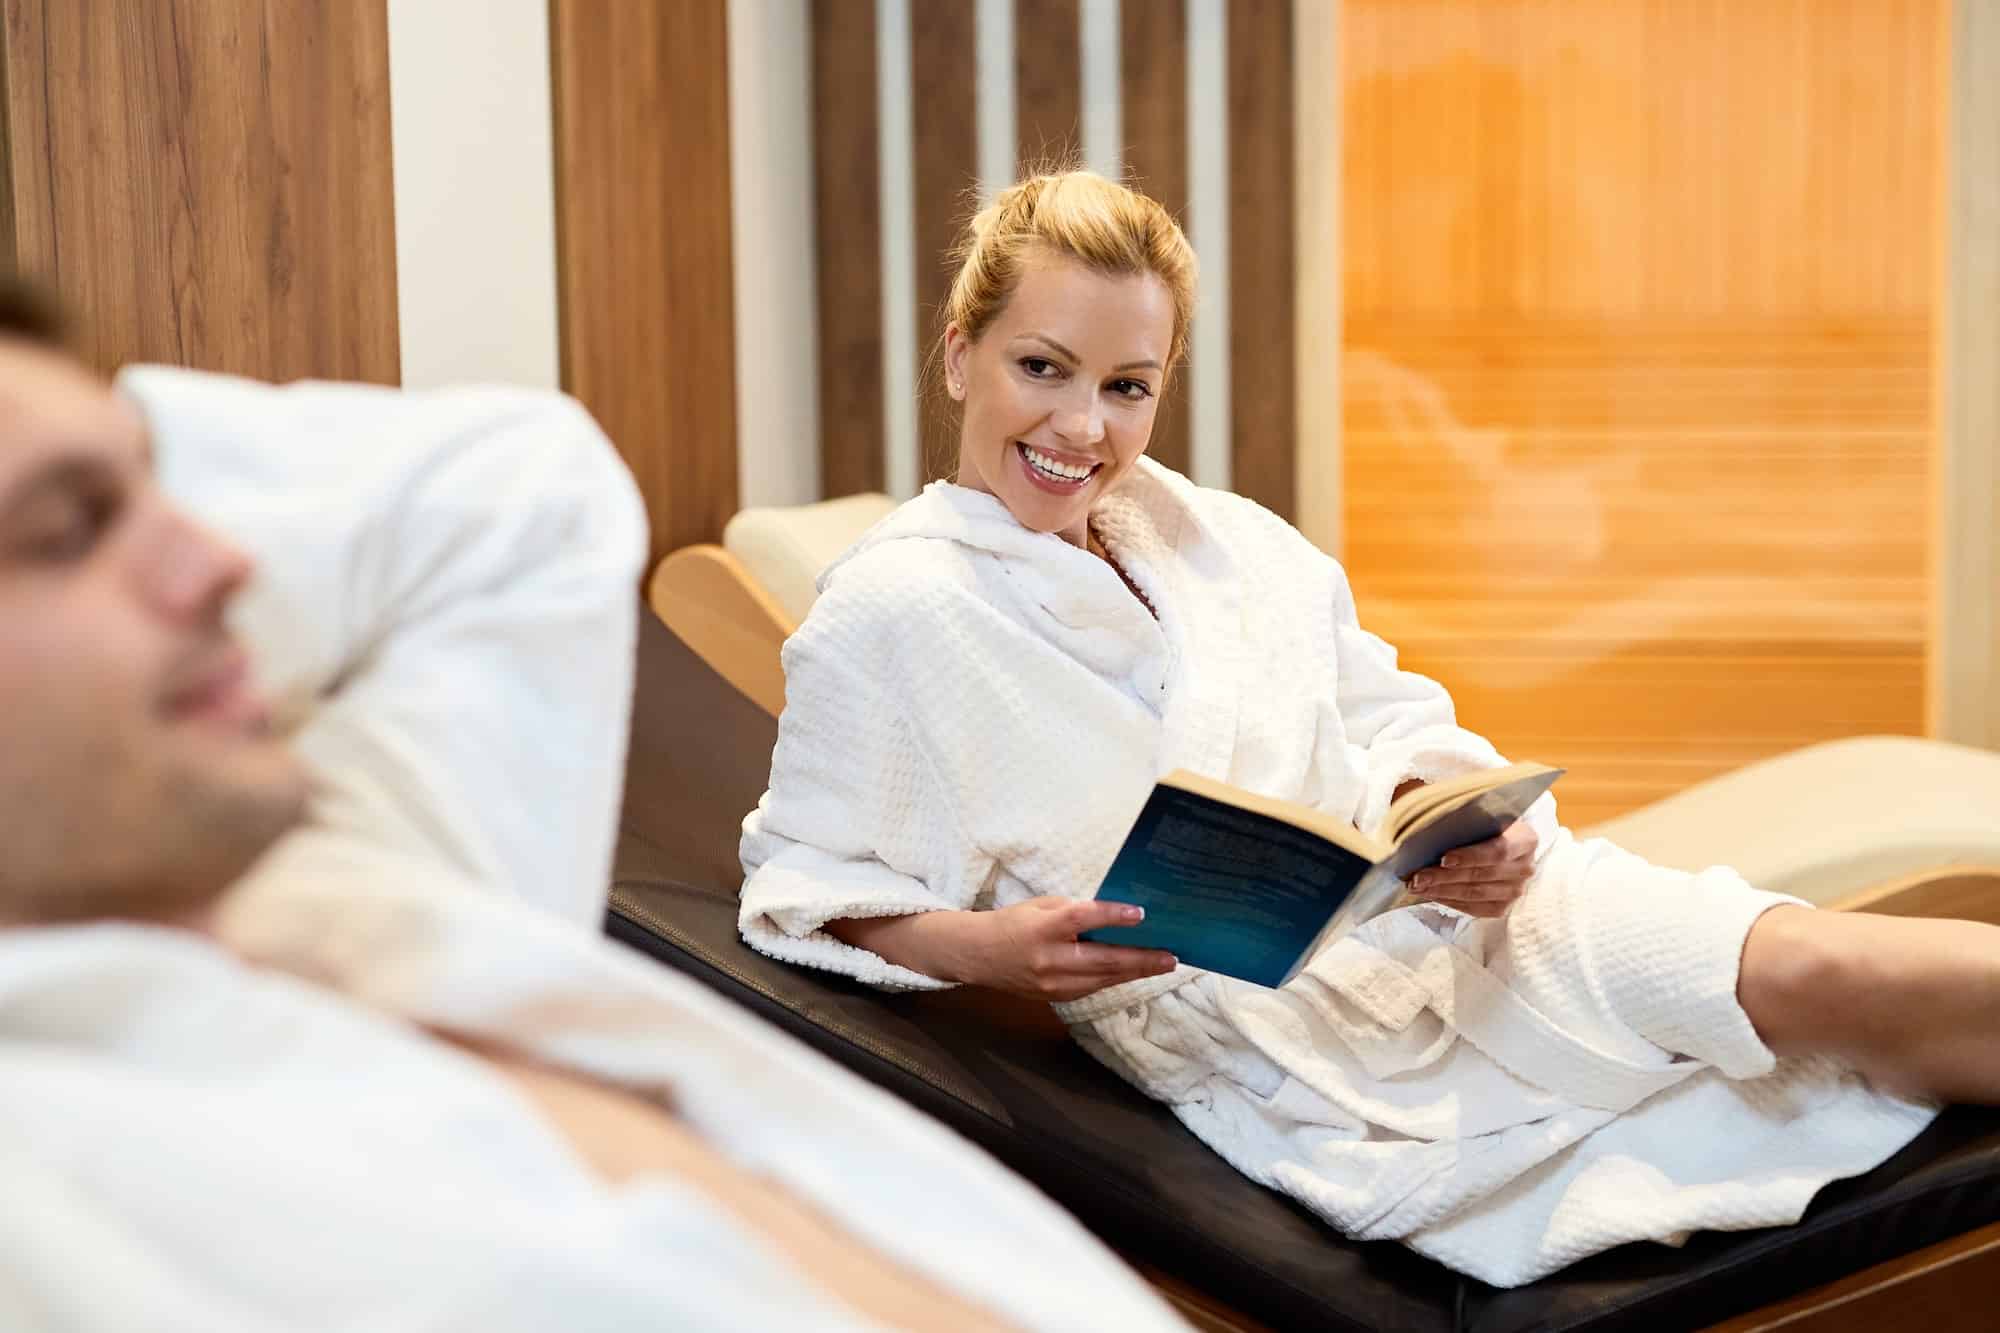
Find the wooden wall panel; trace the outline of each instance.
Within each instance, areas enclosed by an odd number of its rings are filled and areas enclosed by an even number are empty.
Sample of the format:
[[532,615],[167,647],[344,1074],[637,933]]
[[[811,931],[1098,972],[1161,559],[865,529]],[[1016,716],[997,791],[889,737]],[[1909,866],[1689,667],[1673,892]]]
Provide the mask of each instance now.
[[1935,634],[1931,723],[1936,735],[1956,742],[2000,749],[2000,9],[1984,0],[1954,0],[1948,33],[1951,76],[1946,119],[1950,141],[1947,175],[1949,208],[1939,344],[1939,557],[1935,563]]
[[602,423],[634,471],[648,505],[655,556],[690,542],[718,539],[738,500],[725,0],[678,0],[671,4],[604,4],[591,0],[553,0],[551,12],[563,383]]
[[820,420],[823,494],[832,497],[885,489],[880,169],[877,88],[875,0],[814,0],[812,11],[812,89],[818,289]]
[[977,167],[976,82],[976,0],[923,0],[911,9],[911,99],[915,109],[913,138],[915,282],[918,368],[920,476],[924,479],[948,476],[955,470],[957,455],[956,417],[940,387],[940,313],[953,276],[947,252],[976,203]]
[[385,7],[382,1],[304,0],[276,7],[257,0],[4,0],[6,232],[9,257],[25,272],[50,281],[80,316],[83,352],[101,368],[147,359],[276,379],[312,376],[395,382],[399,373]]
[[[1120,7],[1120,86],[1125,168],[1132,184],[1163,204],[1185,226],[1188,196],[1186,0],[1122,0]],[[1187,375],[1184,366],[1169,386],[1157,412],[1149,456],[1184,474],[1190,463]]]
[[1081,160],[1081,41],[1079,0],[1014,0],[1014,24],[1017,168],[1020,174],[1051,165]]
[[1932,444],[1931,347],[1938,210],[1939,4],[1932,0],[1816,0],[1740,6],[1712,0],[1613,0],[1587,7],[1350,0],[1343,10],[1345,325],[1342,363],[1345,553],[1366,624],[1404,649],[1404,663],[1452,687],[1463,719],[1510,753],[1569,765],[1561,793],[1567,822],[1584,826],[1746,761],[1837,735],[1923,729]]
[[1295,267],[1292,0],[1229,0],[1227,26],[1230,243],[1230,442],[1233,490],[1290,519],[1296,514],[1296,368],[1293,350]]

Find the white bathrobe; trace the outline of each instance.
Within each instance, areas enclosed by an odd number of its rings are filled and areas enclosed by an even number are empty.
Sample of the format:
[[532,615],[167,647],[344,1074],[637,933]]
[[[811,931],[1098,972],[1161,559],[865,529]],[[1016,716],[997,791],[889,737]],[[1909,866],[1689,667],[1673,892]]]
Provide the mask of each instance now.
[[[1056,536],[1024,530],[993,496],[940,482],[889,516],[824,574],[816,606],[784,649],[788,692],[768,791],[744,823],[741,933],[761,952],[897,989],[944,984],[837,940],[822,928],[831,919],[1006,906],[1040,895],[1090,897],[1158,776],[1181,767],[1376,827],[1399,784],[1503,763],[1488,742],[1460,727],[1440,685],[1397,668],[1393,649],[1360,628],[1343,570],[1273,514],[1144,460],[1093,511],[1098,535],[1158,611],[1157,622],[1108,565]],[[1794,1222],[1821,1184],[1871,1168],[1919,1132],[1935,1108],[1886,1097],[1824,1061],[1775,1063],[1734,998],[1741,943],[1758,914],[1788,899],[1753,890],[1728,869],[1675,873],[1558,828],[1550,797],[1528,815],[1542,842],[1529,889],[1503,921],[1479,921],[1433,905],[1392,912],[1327,950],[1278,992],[1188,968],[1057,1007],[1079,1041],[1253,1179],[1290,1194],[1351,1236],[1393,1239],[1495,1285],[1518,1285],[1621,1241]]]
[[285,838],[222,903],[216,944],[189,932],[126,923],[0,931],[0,1329],[213,1333],[291,1329],[620,1333],[637,1328],[875,1330],[697,1188],[660,1175],[608,1189],[509,1080],[419,1026],[468,1035],[659,1098],[737,1165],[766,1175],[887,1256],[1028,1329],[1172,1329],[1181,1325],[1081,1227],[974,1148],[731,1004],[598,935],[619,787],[644,520],[628,476],[587,415],[554,395],[495,389],[414,394],[345,386],[265,387],[166,370],[124,378],[148,412],[168,489],[263,558],[262,576],[240,616],[319,787],[310,824]]

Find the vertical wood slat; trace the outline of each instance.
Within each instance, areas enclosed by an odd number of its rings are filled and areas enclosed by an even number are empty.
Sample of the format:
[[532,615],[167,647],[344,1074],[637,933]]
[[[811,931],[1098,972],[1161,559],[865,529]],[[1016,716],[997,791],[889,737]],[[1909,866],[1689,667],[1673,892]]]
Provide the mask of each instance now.
[[814,0],[812,7],[812,92],[815,186],[822,494],[832,497],[885,489],[880,167],[875,0]]
[[1079,0],[1015,0],[1016,173],[1024,175],[1037,168],[1066,165],[1081,158],[1081,41]]
[[1290,519],[1296,514],[1296,370],[1294,357],[1295,261],[1292,0],[1230,0],[1227,23],[1230,244],[1230,417],[1233,490]]
[[1948,217],[1938,300],[1938,456],[1932,635],[1930,731],[1943,739],[2000,750],[2000,336],[2000,14],[1977,0],[1953,0],[1940,35],[1948,91],[1942,111]]
[[[1185,227],[1188,198],[1186,0],[1123,0],[1120,6],[1120,85],[1126,174],[1133,185],[1164,205]],[[1157,414],[1148,454],[1163,464],[1185,474],[1190,465],[1187,376],[1184,366],[1168,387]]]
[[7,261],[54,286],[81,317],[81,351],[100,369],[150,359],[279,380],[307,376],[396,382],[399,372],[385,4],[300,0],[281,9],[252,0],[4,0],[6,216]]
[[920,475],[925,478],[951,475],[956,463],[955,415],[936,384],[941,311],[953,275],[946,255],[977,196],[976,0],[919,0],[911,6],[911,95],[914,108],[914,249],[918,371]]
[[687,543],[716,539],[737,505],[737,476],[726,27],[726,0],[681,0],[669,5],[600,4],[593,0],[551,0],[563,384],[591,410],[634,470],[652,522],[653,557]]

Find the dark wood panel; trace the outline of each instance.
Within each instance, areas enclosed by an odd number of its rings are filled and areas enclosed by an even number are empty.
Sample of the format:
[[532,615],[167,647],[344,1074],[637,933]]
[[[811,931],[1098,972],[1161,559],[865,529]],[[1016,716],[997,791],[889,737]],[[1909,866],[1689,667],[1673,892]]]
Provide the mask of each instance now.
[[[1163,204],[1185,226],[1188,188],[1187,133],[1186,0],[1123,0],[1120,6],[1120,77],[1125,166],[1130,183]],[[1186,473],[1190,463],[1187,378],[1184,368],[1169,387],[1158,411],[1149,454],[1165,465]]]
[[821,452],[823,494],[831,497],[885,489],[880,181],[877,94],[875,0],[813,0],[812,52]]
[[1079,0],[1015,0],[1014,27],[1016,116],[1016,164],[1019,174],[1081,160],[1081,44]]
[[1296,374],[1293,354],[1295,293],[1292,0],[1229,0],[1227,24],[1230,245],[1231,446],[1234,489],[1289,519],[1296,513]]
[[634,471],[649,508],[654,556],[693,542],[718,539],[738,500],[725,0],[686,0],[654,5],[552,0],[559,281],[563,384],[597,416]]
[[977,70],[975,0],[923,0],[911,9],[911,83],[913,108],[915,290],[920,403],[919,422],[920,473],[927,478],[949,475],[956,463],[955,415],[946,411],[948,403],[938,386],[940,312],[953,276],[946,254],[975,202],[977,179],[976,87]]
[[51,282],[80,316],[80,349],[101,369],[148,359],[276,379],[315,376],[394,382],[399,373],[385,7],[383,0],[295,0],[282,6],[255,0],[0,0],[4,16],[9,256],[23,271]]

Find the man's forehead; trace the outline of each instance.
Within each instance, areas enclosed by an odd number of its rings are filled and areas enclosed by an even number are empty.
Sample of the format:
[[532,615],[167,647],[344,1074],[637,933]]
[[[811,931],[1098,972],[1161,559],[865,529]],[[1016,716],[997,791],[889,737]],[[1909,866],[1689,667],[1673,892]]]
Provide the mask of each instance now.
[[131,402],[114,392],[107,382],[65,355],[37,347],[0,342],[0,485],[21,468],[32,466],[51,453],[93,454],[120,465],[144,461],[147,440],[143,418]]

